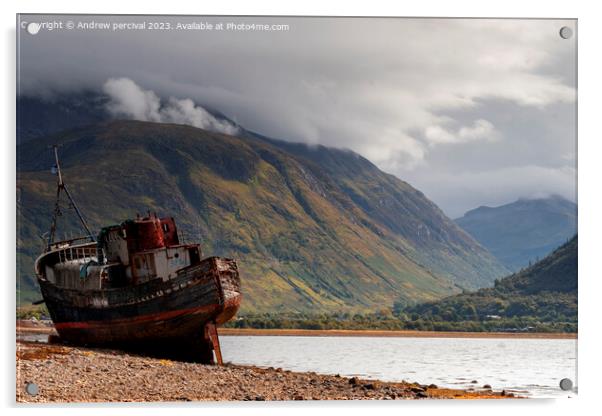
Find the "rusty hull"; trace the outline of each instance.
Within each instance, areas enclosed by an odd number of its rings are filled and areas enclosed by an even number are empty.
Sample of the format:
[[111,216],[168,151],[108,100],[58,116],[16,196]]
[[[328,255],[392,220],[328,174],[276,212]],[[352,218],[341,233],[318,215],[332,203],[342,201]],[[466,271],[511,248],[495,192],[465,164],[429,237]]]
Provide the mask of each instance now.
[[174,279],[164,281],[160,278],[139,284],[120,288],[93,290],[82,290],[61,288],[44,279],[39,280],[43,296],[57,331],[62,340],[71,344],[125,347],[146,347],[151,344],[164,349],[190,349],[193,345],[206,343],[205,328],[207,324],[223,324],[233,317],[240,306],[241,299],[239,274],[235,260],[209,256],[198,264],[182,269]]

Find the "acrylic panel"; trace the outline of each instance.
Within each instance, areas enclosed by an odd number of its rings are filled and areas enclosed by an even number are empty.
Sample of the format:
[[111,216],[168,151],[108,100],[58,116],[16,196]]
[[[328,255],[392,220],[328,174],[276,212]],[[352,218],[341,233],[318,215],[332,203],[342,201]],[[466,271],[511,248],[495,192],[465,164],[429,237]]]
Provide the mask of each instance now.
[[573,19],[504,19],[142,15],[22,15],[17,16],[17,318],[16,402],[129,402],[456,399],[567,398],[577,394],[577,21]]

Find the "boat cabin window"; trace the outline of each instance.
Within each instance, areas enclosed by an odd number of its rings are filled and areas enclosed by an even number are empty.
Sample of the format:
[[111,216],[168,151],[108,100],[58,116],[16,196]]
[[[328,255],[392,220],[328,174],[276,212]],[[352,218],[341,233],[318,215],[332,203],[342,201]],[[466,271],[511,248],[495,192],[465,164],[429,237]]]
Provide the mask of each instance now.
[[167,223],[163,223],[162,226],[164,232],[167,233],[169,231],[169,227]]
[[189,251],[190,265],[195,265],[200,263],[200,256],[199,251],[197,247],[193,247],[195,248],[190,248]]

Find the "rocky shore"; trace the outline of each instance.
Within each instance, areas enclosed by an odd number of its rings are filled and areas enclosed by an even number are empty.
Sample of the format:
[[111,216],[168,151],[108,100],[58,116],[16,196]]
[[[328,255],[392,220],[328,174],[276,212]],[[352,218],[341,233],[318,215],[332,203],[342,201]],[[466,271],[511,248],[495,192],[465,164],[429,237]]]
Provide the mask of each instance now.
[[[457,390],[406,382],[390,383],[314,373],[297,373],[277,368],[262,368],[236,365],[214,366],[133,355],[115,350],[81,348],[55,344],[17,341],[17,355],[16,400],[23,403],[42,402],[168,402],[191,401],[336,400],[392,400],[433,398],[440,399],[477,399],[508,398],[513,396],[504,392],[495,392],[486,386],[482,389],[468,390]],[[31,395],[26,390],[27,383],[34,383],[38,388],[37,394]]]

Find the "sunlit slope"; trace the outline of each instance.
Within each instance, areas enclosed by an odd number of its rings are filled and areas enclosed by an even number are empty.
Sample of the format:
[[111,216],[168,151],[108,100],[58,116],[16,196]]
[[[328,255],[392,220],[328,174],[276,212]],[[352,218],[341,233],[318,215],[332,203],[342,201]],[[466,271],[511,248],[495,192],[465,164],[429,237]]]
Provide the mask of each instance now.
[[[435,299],[458,291],[458,285],[475,287],[500,275],[502,268],[491,255],[460,230],[417,190],[371,166],[374,172],[364,175],[359,171],[352,176],[261,139],[226,136],[186,126],[126,121],[97,125],[27,142],[18,149],[18,236],[19,266],[24,300],[33,299],[32,263],[42,244],[40,237],[49,227],[55,189],[54,177],[48,172],[54,161],[48,145],[59,142],[62,167],[71,191],[94,229],[132,217],[138,212],[155,211],[160,215],[174,216],[187,239],[202,242],[205,255],[220,255],[236,258],[242,273],[244,297],[242,312],[367,310],[390,305],[400,299],[409,303]],[[64,209],[62,229],[75,233],[77,223],[70,209]],[[381,209],[371,208],[371,204],[380,205],[379,188],[400,202]],[[339,157],[358,161],[358,155],[340,151]],[[397,212],[401,203],[416,207]]]

